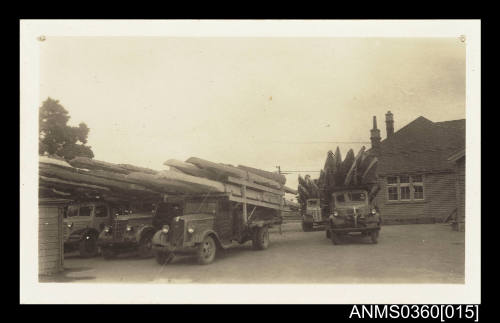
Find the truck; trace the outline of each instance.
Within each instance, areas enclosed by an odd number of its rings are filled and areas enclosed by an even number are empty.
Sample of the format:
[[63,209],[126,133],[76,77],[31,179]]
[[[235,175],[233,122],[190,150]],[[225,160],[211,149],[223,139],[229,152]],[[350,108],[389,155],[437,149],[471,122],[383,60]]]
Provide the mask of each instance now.
[[311,180],[309,175],[304,179],[299,176],[299,200],[305,208],[303,219],[303,231],[311,231],[314,225],[324,225],[327,238],[331,239],[333,244],[339,244],[344,236],[353,233],[360,233],[364,236],[370,236],[372,243],[377,243],[382,221],[379,209],[374,203],[375,198],[380,188],[377,182],[377,168],[378,160],[374,151],[366,152],[363,146],[355,156],[353,149],[349,150],[343,161],[338,146],[334,155],[332,151],[328,152],[324,168],[320,171],[319,179]]
[[216,257],[217,251],[229,248],[234,242],[242,244],[248,241],[252,241],[253,250],[263,250],[269,247],[269,227],[282,224],[282,213],[284,205],[284,190],[275,189],[261,185],[239,178],[228,177],[227,182],[223,183],[224,192],[200,194],[191,194],[180,196],[164,196],[164,203],[176,203],[180,206],[178,212],[172,212],[172,208],[164,207],[158,208],[155,214],[156,222],[162,227],[153,235],[152,246],[158,264],[165,265],[174,259],[175,254],[195,254],[198,264],[205,265],[212,263]]
[[105,259],[113,259],[119,254],[125,252],[135,251],[137,255],[142,258],[152,257],[151,240],[154,233],[153,219],[155,203],[136,203],[125,208],[116,208],[113,219],[110,224],[104,226],[104,228],[100,233],[97,242],[102,254]]
[[76,202],[71,204],[66,207],[63,220],[64,230],[64,247],[65,251],[71,251],[78,250],[81,257],[92,257],[97,256],[98,252],[97,240],[99,236],[100,232],[104,230],[105,226],[111,223],[113,212],[113,207],[109,203],[98,201],[86,201],[82,202]]
[[330,208],[331,212],[327,222],[326,233],[326,237],[331,239],[332,243],[336,245],[341,243],[344,237],[352,233],[359,233],[363,236],[369,236],[372,243],[377,244],[382,221],[380,213],[377,207],[373,204],[373,199],[370,199],[370,193],[369,188],[361,186],[357,187],[339,187],[333,190],[330,196]]
[[306,200],[305,209],[301,207],[302,227],[303,231],[306,232],[314,231],[314,229],[319,227],[323,228],[327,221],[328,215],[325,216],[323,211],[322,202],[320,198],[311,198]]

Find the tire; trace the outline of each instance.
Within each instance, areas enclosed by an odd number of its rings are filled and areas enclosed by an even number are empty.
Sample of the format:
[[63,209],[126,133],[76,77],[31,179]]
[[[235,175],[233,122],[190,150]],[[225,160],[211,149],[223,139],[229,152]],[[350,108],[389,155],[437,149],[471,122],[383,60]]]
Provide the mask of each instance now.
[[86,258],[94,257],[97,255],[98,251],[96,235],[91,233],[89,235],[85,234],[83,238],[80,242],[79,245],[79,252],[81,257]]
[[111,248],[107,247],[102,247],[104,248],[101,248],[102,255],[104,259],[109,260],[109,259],[113,259],[117,256],[117,252]]
[[302,230],[305,232],[309,232],[313,231],[313,224],[311,223],[307,223],[303,221],[302,222]]
[[269,232],[267,226],[263,226],[265,227],[259,227],[254,230],[254,235],[252,241],[252,245],[254,250],[263,250],[268,248],[269,244]]
[[202,265],[206,265],[211,263],[214,261],[216,253],[217,247],[217,246],[214,240],[211,236],[206,236],[203,240],[198,246],[197,251],[197,256],[198,264]]
[[152,245],[152,240],[153,234],[150,232],[146,232],[146,233],[142,235],[141,239],[140,239],[137,253],[140,258],[148,258],[153,256]]
[[166,265],[172,261],[174,257],[173,253],[159,251],[155,253],[155,257],[158,264],[161,265]]
[[373,230],[375,231],[370,232],[370,237],[373,244],[377,244],[378,242],[379,231],[377,230]]
[[341,243],[341,239],[339,234],[335,232],[332,231],[330,234],[330,239],[331,237],[332,244],[337,245],[339,245]]

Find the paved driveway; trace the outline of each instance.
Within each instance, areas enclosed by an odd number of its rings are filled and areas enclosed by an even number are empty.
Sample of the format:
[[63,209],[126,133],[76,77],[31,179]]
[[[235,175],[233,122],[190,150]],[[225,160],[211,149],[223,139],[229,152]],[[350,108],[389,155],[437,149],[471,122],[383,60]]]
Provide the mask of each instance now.
[[132,254],[125,254],[115,260],[105,260],[100,257],[89,259],[82,259],[75,255],[67,255],[65,262],[65,273],[49,279],[44,278],[40,281],[79,282],[200,283],[464,283],[464,233],[451,231],[450,226],[442,224],[400,225],[384,226],[381,231],[378,244],[371,244],[368,238],[352,237],[340,245],[333,245],[325,236],[324,231],[302,232],[299,222],[285,224],[281,236],[275,229],[271,234],[271,244],[268,250],[260,251],[253,251],[249,242],[219,253],[214,263],[207,266],[197,265],[193,257],[184,256],[175,258],[173,262],[165,266],[158,265],[154,259],[138,259]]

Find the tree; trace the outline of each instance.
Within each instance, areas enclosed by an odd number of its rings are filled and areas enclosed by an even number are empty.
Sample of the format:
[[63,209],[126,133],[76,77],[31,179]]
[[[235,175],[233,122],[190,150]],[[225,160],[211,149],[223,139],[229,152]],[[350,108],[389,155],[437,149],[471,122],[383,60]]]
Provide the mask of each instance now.
[[93,158],[94,156],[90,146],[86,146],[88,134],[90,130],[84,122],[80,123],[77,128],[66,125],[70,118],[67,110],[60,104],[58,100],[54,100],[49,97],[41,104],[39,116],[39,154],[43,154],[56,155],[64,158],[68,160],[78,156]]

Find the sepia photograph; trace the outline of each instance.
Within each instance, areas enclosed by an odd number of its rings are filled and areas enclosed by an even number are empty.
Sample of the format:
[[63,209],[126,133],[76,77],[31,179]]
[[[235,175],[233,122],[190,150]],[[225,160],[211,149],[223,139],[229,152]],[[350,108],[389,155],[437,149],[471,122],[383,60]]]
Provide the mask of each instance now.
[[480,302],[480,21],[469,21],[124,21],[22,20],[21,29],[21,302],[34,303],[378,303]]

